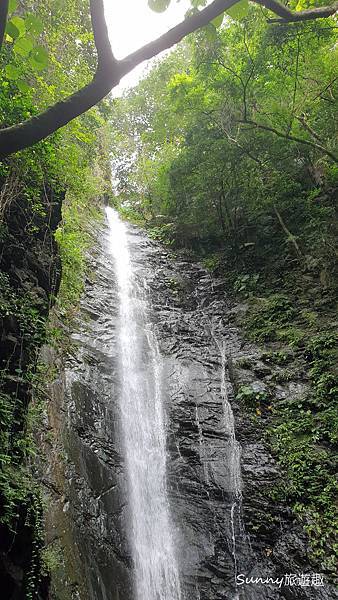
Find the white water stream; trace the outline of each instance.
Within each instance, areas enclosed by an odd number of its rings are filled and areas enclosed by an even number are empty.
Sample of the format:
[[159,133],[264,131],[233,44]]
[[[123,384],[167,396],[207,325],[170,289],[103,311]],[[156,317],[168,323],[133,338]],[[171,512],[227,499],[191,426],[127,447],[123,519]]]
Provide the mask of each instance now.
[[131,518],[131,537],[135,574],[135,600],[181,600],[181,592],[173,538],[173,526],[171,520],[166,485],[166,441],[162,392],[162,365],[155,334],[148,318],[149,308],[144,287],[137,284],[128,245],[128,235],[127,228],[113,209],[106,208],[110,230],[109,239],[111,252],[114,258],[120,306],[118,339],[120,360],[122,430],[124,439],[126,466],[129,486]]

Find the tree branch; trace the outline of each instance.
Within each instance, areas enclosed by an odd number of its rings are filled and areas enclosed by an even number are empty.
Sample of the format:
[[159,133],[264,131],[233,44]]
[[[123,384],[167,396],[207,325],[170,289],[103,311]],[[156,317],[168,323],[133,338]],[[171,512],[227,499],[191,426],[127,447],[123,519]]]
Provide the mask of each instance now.
[[246,33],[244,29],[243,36],[243,41],[250,61],[251,67],[249,74],[244,85],[243,86],[243,99],[244,117],[245,121],[247,118],[247,92],[248,86],[253,75],[254,74],[255,66],[253,59],[251,55],[249,47],[246,40]]
[[0,49],[1,49],[3,42],[5,31],[7,20],[8,11],[9,5],[9,0],[1,0],[0,5]]
[[238,1],[239,0],[217,0],[200,12],[188,18],[159,38],[120,61],[116,60],[112,53],[104,16],[103,0],[90,0],[91,16],[95,42],[98,55],[98,64],[94,78],[89,84],[62,101],[57,103],[44,112],[17,125],[0,130],[0,159],[32,145],[45,138],[102,100],[119,82],[121,78],[142,62],[169,48],[197,29],[205,25],[211,20]]
[[[114,57],[110,43],[109,36],[104,13],[104,4],[103,0],[90,0],[90,4],[91,20],[98,61],[97,70],[98,71],[105,68],[112,68],[116,67],[118,61]],[[106,73],[107,76],[110,73]]]
[[333,3],[331,6],[327,6],[309,9],[301,11],[292,11],[277,0],[254,0],[256,3],[261,5],[270,10],[281,18],[275,19],[268,19],[268,23],[283,23],[298,22],[322,18],[327,18],[335,14],[338,9],[338,2]]
[[333,80],[332,80],[314,97],[312,98],[312,102],[313,102],[318,98],[320,98],[324,100],[327,100],[327,98],[323,97],[322,94],[326,91],[328,90],[331,96],[333,102],[335,101],[335,97],[333,95],[331,88],[332,85],[337,81],[338,77],[334,77]]
[[297,95],[298,83],[299,61],[300,55],[300,37],[301,36],[297,35],[297,51],[296,58],[295,73],[294,86],[292,104],[289,127],[288,126],[288,131],[291,131],[293,123],[295,112],[296,99]]
[[272,127],[266,125],[260,124],[252,120],[246,119],[248,120],[239,120],[240,123],[253,125],[256,128],[264,130],[275,134],[276,136],[305,145],[315,148],[319,150],[331,158],[334,162],[338,162],[338,158],[330,151],[319,143],[314,142],[289,134],[281,132]]
[[300,258],[302,257],[302,254],[298,244],[295,236],[290,232],[285,223],[279,211],[276,206],[275,204],[273,207],[275,213],[282,228],[286,235],[288,240],[292,243],[296,251],[297,257]]
[[[189,17],[160,37],[131,54],[121,61],[117,61],[112,53],[105,21],[103,0],[90,0],[91,18],[98,58],[96,73],[90,83],[64,100],[59,102],[44,112],[17,125],[0,129],[0,159],[4,158],[15,152],[31,146],[45,138],[102,100],[120,80],[124,76],[142,62],[173,46],[189,34],[204,26],[210,21],[235,4],[239,0],[214,0],[209,6]],[[290,22],[330,16],[335,12],[337,5],[329,7],[294,13],[276,0],[253,0],[274,12],[285,21]],[[8,0],[0,0],[0,35],[6,20]],[[315,145],[303,140],[297,140],[310,145]]]
[[264,166],[263,162],[257,157],[253,155],[250,151],[239,143],[236,138],[233,138],[226,130],[222,125],[222,130],[229,141],[237,147],[252,160],[257,163],[260,167]]
[[304,115],[297,116],[296,114],[296,119],[300,122],[304,129],[306,129],[311,136],[319,142],[322,143],[322,141],[320,137],[318,135],[307,122]]
[[44,112],[17,125],[0,130],[0,159],[13,153],[28,147],[45,138],[96,104],[119,82],[118,67],[118,62],[114,57],[110,45],[104,14],[103,0],[90,0],[91,16],[95,42],[98,55],[97,69],[92,81],[87,85],[64,100],[57,103]]

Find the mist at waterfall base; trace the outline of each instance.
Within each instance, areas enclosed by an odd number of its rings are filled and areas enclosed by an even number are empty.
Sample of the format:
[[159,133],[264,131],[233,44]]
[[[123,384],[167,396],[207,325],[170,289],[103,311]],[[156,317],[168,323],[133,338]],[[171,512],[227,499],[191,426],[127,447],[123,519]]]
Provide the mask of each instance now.
[[120,356],[120,373],[122,388],[121,399],[122,430],[123,434],[127,476],[129,485],[131,520],[131,542],[135,573],[135,596],[137,600],[181,600],[181,592],[174,545],[174,538],[166,487],[166,439],[162,392],[162,364],[155,333],[149,318],[149,308],[145,290],[136,280],[128,247],[126,227],[114,210],[108,207],[106,211],[110,229],[109,239],[111,252],[114,259],[120,306],[118,339]]

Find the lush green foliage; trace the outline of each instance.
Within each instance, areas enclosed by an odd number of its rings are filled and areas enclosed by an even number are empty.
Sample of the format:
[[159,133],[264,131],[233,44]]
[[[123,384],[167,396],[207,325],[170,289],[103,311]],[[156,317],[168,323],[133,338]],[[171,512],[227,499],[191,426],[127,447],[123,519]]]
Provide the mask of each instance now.
[[[338,392],[336,367],[337,363],[337,338],[332,332],[335,321],[335,304],[331,291],[320,295],[312,288],[307,290],[303,282],[303,289],[290,290],[285,286],[283,294],[270,293],[265,283],[264,297],[250,296],[249,309],[242,322],[251,338],[264,343],[270,348],[260,355],[267,368],[267,390],[258,392],[248,385],[240,387],[237,397],[255,418],[269,420],[267,440],[284,470],[283,484],[275,491],[275,498],[283,501],[292,507],[303,523],[311,541],[311,557],[326,572],[334,572],[336,559],[335,534],[337,523],[335,504],[336,487],[337,405]],[[277,398],[275,385],[286,385],[290,380],[305,383],[308,388],[300,395],[290,390],[290,395],[285,398]],[[252,366],[240,364],[241,369]]]
[[29,85],[24,78],[23,72],[23,68],[29,66],[31,73],[39,73],[47,67],[48,61],[48,53],[45,47],[37,43],[38,39],[44,28],[44,25],[40,18],[29,12],[21,16],[14,14],[18,7],[18,0],[11,0],[9,4],[9,18],[5,32],[5,42],[11,46],[11,61],[6,65],[5,70],[6,77],[10,81],[14,81],[19,90],[23,93],[29,92]]
[[[25,255],[40,241],[45,260],[55,260],[54,249],[44,242],[52,237],[45,220],[49,203],[63,203],[62,220],[56,233],[63,272],[57,311],[64,317],[69,315],[78,301],[82,289],[85,267],[85,251],[90,242],[90,221],[99,217],[100,198],[109,192],[110,177],[107,120],[111,102],[107,100],[46,140],[0,164],[0,247],[21,245]],[[43,541],[40,493],[30,467],[31,458],[36,451],[34,437],[41,424],[40,406],[46,401],[42,383],[47,376],[37,365],[39,349],[45,341],[58,342],[60,337],[56,328],[46,326],[48,310],[55,300],[52,295],[42,303],[33,290],[21,289],[15,274],[8,271],[8,261],[0,272],[0,327],[13,338],[14,351],[12,356],[1,353],[0,376],[0,526],[3,546],[1,552],[7,551],[7,543],[14,547],[22,532],[26,531],[24,554],[28,562],[25,566],[25,592],[27,599],[35,597],[42,574],[40,553]],[[41,0],[10,1],[10,13],[3,47],[0,57],[0,121],[6,125],[15,124],[35,114],[88,82],[95,66],[95,53],[87,2],[80,0],[65,3]],[[13,226],[13,214],[23,230]],[[35,400],[29,410],[28,405],[33,396]],[[17,352],[16,339],[21,351]]]
[[89,172],[83,181],[83,188],[77,190],[76,194],[68,193],[63,206],[63,221],[56,233],[56,237],[59,247],[62,264],[62,278],[60,291],[57,300],[59,311],[64,317],[70,316],[76,307],[83,288],[86,265],[86,251],[93,242],[93,233],[87,225],[91,222],[99,222],[103,215],[93,200],[106,190],[100,177],[95,177]]
[[312,384],[310,392],[303,397],[281,403],[276,408],[279,423],[270,431],[272,448],[277,452],[281,464],[285,470],[287,478],[281,491],[282,497],[290,503],[303,522],[310,537],[313,558],[329,571],[335,572],[336,558],[335,539],[338,523],[335,507],[337,463],[333,449],[337,444],[337,406],[338,388],[335,370],[337,358],[337,341],[331,333],[315,335],[305,343],[299,356],[310,366],[309,373]]
[[[192,41],[168,57],[116,107],[114,124],[117,189],[124,207],[130,206],[156,227],[166,226],[166,237],[177,245],[197,247],[225,247],[227,256],[241,263],[260,266],[269,263],[301,260],[319,272],[324,267],[327,278],[334,259],[332,248],[334,232],[332,227],[333,211],[332,191],[337,169],[329,154],[334,153],[334,78],[336,54],[333,31],[327,22],[283,27],[267,26],[259,11],[253,8],[244,22],[229,24],[211,37],[208,30],[196,34]],[[323,235],[317,236],[319,227]]]

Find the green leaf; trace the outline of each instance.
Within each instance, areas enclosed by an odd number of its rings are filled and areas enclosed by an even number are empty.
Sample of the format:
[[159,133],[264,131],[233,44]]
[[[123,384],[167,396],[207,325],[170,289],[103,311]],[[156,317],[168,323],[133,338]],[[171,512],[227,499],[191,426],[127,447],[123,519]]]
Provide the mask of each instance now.
[[13,16],[9,22],[10,23],[14,24],[15,27],[19,30],[20,36],[25,34],[26,29],[25,27],[25,23],[24,19],[18,16]]
[[8,64],[5,69],[6,77],[10,80],[16,80],[19,76],[20,71],[19,70],[17,67],[11,64]]
[[151,10],[152,10],[156,12],[163,12],[169,7],[170,3],[171,0],[148,0],[148,4]]
[[43,47],[42,46],[39,46],[35,47],[31,55],[32,60],[39,64],[40,65],[40,69],[42,69],[46,67],[48,63],[48,54],[47,50]]
[[9,6],[8,11],[10,14],[15,11],[18,5],[18,0],[9,0]]
[[33,43],[30,38],[25,37],[21,37],[16,40],[16,41],[13,48],[14,52],[18,55],[25,57],[29,55],[33,48]]
[[44,26],[41,20],[33,14],[31,13],[30,13],[26,15],[25,23],[26,25],[26,29],[31,33],[38,35],[43,32]]
[[14,25],[12,21],[9,21],[6,26],[6,27],[5,31],[8,36],[14,40],[18,38],[20,34],[20,32],[16,26]]
[[31,67],[34,71],[42,71],[45,67],[42,66],[41,63],[38,62],[33,59],[31,55],[28,60]]
[[210,42],[214,42],[217,38],[217,32],[215,31],[215,27],[211,22],[203,29],[206,37]]
[[219,28],[221,25],[223,21],[224,17],[224,13],[221,13],[221,14],[212,20],[211,22],[214,26],[215,28]]
[[27,83],[27,82],[21,79],[19,79],[16,83],[19,90],[20,91],[23,93],[27,93],[30,89],[30,87]]
[[246,17],[248,13],[249,9],[249,5],[248,0],[240,0],[240,1],[228,9],[227,9],[226,13],[232,18],[235,20],[240,20]]
[[29,63],[33,70],[37,71],[41,71],[47,67],[48,63],[48,54],[44,47],[36,47],[32,52],[29,58]]

